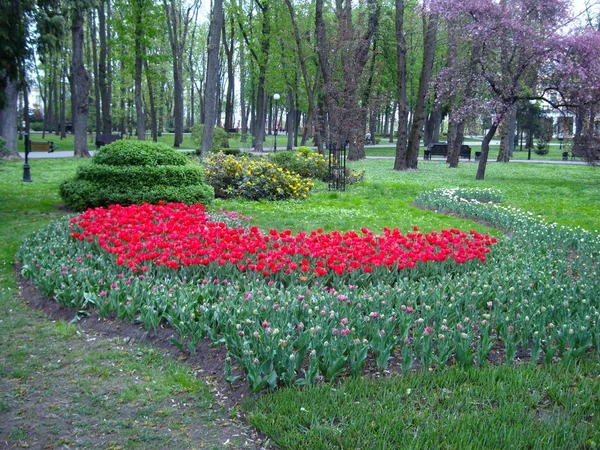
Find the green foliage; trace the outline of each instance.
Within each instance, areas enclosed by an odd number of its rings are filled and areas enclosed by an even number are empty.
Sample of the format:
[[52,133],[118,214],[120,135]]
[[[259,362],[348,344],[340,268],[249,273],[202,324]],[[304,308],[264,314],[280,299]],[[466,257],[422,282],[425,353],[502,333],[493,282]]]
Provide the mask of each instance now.
[[224,198],[243,197],[253,200],[265,199],[270,200],[279,200],[293,198],[299,199],[306,198],[314,184],[308,179],[304,178],[265,159],[253,160],[246,157],[238,158],[220,153],[207,157],[204,162],[206,182],[215,188],[216,196]]
[[159,201],[210,204],[215,195],[213,189],[204,183],[203,171],[200,166],[190,163],[184,155],[163,144],[139,141],[118,141],[104,147],[96,153],[90,165],[79,167],[74,178],[60,184],[60,194],[67,206],[75,210],[83,210],[88,208],[113,204],[128,205],[142,203],[158,203]]
[[[218,152],[222,148],[224,149],[229,148],[229,138],[228,134],[224,129],[219,127],[215,127],[214,130],[212,145],[212,151]],[[193,127],[191,131],[192,139],[198,150],[202,149],[202,140],[204,125],[202,124],[198,124]]]
[[117,185],[97,183],[79,179],[65,181],[60,187],[60,194],[68,207],[78,211],[93,207],[115,204],[126,205],[143,203],[145,202],[155,204],[162,200],[168,202],[180,202],[188,204],[200,203],[209,205],[214,197],[214,191],[209,185],[201,184],[178,186],[158,185],[141,187],[124,184]]
[[241,149],[237,148],[221,148],[217,150],[219,151],[215,151],[215,153],[221,152],[225,154],[225,155],[240,156],[242,152],[241,153]]
[[124,166],[159,166],[166,165],[185,166],[188,162],[187,158],[182,154],[167,145],[148,141],[126,140],[119,140],[103,147],[95,153],[92,162],[99,165]]
[[538,141],[535,146],[534,151],[537,155],[547,155],[549,152],[549,146],[547,141]]
[[320,179],[326,182],[328,175],[328,166],[326,158],[322,155],[314,151],[307,147],[301,147],[296,151],[285,151],[274,153],[270,156],[273,163],[291,172],[298,173],[301,177]]
[[2,163],[2,159],[6,158],[9,154],[9,151],[7,147],[6,148],[6,144],[7,140],[2,137],[0,137],[0,164]]

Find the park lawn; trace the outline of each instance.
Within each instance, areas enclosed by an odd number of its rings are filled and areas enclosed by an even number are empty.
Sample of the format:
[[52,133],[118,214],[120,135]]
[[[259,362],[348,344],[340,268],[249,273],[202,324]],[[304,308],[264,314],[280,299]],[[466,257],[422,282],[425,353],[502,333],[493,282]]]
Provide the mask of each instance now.
[[127,343],[122,337],[102,338],[61,320],[50,320],[43,314],[27,307],[18,289],[13,257],[22,240],[28,235],[66,214],[59,206],[58,184],[64,179],[73,176],[77,167],[90,161],[75,159],[32,159],[32,183],[22,183],[22,162],[8,162],[0,167],[0,442],[8,448],[119,448],[140,449],[155,448],[186,449],[200,447],[219,450],[229,440],[229,448],[244,448],[246,427],[230,420],[206,380],[196,377],[192,368],[143,343]]
[[[455,366],[433,374],[413,373],[402,377],[352,380],[300,389],[278,389],[244,405],[248,419],[283,448],[567,448],[593,448],[600,442],[598,361],[594,358],[575,367],[516,365],[464,371]],[[0,414],[11,414],[20,409],[25,411],[37,397],[25,394],[39,387],[43,372],[42,398],[53,398],[48,407],[59,415],[77,414],[77,432],[98,425],[98,417],[110,420],[106,431],[117,446],[144,435],[139,448],[155,435],[137,424],[145,420],[138,417],[120,417],[117,411],[144,406],[144,415],[159,423],[150,429],[155,431],[172,422],[181,424],[190,412],[184,409],[161,414],[165,407],[152,382],[142,385],[151,391],[140,400],[126,394],[145,390],[136,388],[136,379],[158,379],[157,385],[173,386],[158,373],[167,366],[184,377],[168,395],[193,396],[192,422],[206,425],[216,413],[209,393],[180,365],[145,348],[141,349],[141,363],[131,368],[131,350],[114,341],[99,342],[94,350],[101,351],[107,365],[85,358],[87,348],[75,328],[64,323],[52,323],[24,307],[16,294],[16,281],[12,266],[14,253],[22,238],[63,214],[55,205],[61,204],[56,189],[61,179],[72,176],[77,166],[88,161],[70,160],[33,160],[31,185],[21,183],[21,163],[13,162],[0,168],[1,262],[0,321],[9,325],[0,337],[0,381],[4,395],[0,400]],[[488,167],[485,182],[475,182],[476,164],[462,164],[454,171],[437,161],[419,163],[420,170],[401,173],[392,171],[392,161],[361,161],[351,167],[366,170],[365,181],[343,192],[331,192],[321,183],[305,202],[281,202],[217,201],[214,207],[234,210],[253,217],[256,226],[298,231],[318,228],[346,230],[364,226],[376,231],[388,226],[407,230],[417,224],[423,232],[451,227],[497,232],[481,224],[411,207],[418,193],[438,187],[492,187],[500,190],[505,203],[543,216],[550,221],[597,231],[600,220],[597,194],[600,183],[595,167],[528,164],[493,164]],[[193,439],[185,423],[174,430],[163,447],[182,448]],[[36,433],[25,424],[11,430],[8,440],[15,445],[28,442]],[[75,388],[60,390],[51,380],[66,380]],[[69,443],[77,433],[55,425]],[[128,376],[110,369],[111,363],[121,367]],[[60,404],[60,395],[69,400]]]

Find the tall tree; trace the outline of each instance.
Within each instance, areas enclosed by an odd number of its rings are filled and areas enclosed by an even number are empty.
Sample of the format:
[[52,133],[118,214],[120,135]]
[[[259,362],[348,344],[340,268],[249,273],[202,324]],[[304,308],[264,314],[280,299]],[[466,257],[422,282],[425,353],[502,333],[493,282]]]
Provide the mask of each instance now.
[[430,14],[425,13],[422,18],[423,22],[423,33],[424,37],[423,46],[423,59],[422,63],[415,108],[407,147],[406,160],[406,166],[411,169],[417,169],[417,161],[426,112],[426,107],[430,82],[435,54],[438,23],[438,17],[436,13]]
[[85,12],[89,4],[84,0],[72,2],[70,11],[71,17],[72,52],[71,71],[71,97],[73,117],[72,116],[74,139],[74,156],[79,157],[90,157],[87,145],[87,125],[89,110],[89,77],[83,59],[84,27],[84,22]]
[[184,88],[183,75],[183,64],[187,38],[191,21],[199,5],[199,0],[193,0],[191,4],[186,7],[183,0],[163,0],[168,31],[169,40],[171,47],[173,62],[173,80],[174,102],[173,109],[175,127],[174,146],[179,148],[183,140],[184,113],[183,92]]
[[216,120],[217,100],[218,80],[219,56],[221,31],[224,23],[223,6],[222,0],[214,0],[209,32],[208,61],[205,100],[205,107],[206,109],[202,140],[202,155],[206,155],[212,148],[212,144]]
[[19,86],[25,87],[25,80],[19,77],[24,73],[23,67],[30,51],[28,43],[28,29],[34,4],[29,0],[14,0],[0,2],[0,40],[2,47],[0,54],[0,135],[7,140],[6,146],[9,151],[10,157],[18,158],[17,145],[17,107]]
[[329,125],[329,142],[339,147],[349,141],[349,147],[348,160],[358,160],[364,158],[363,113],[359,102],[360,94],[359,84],[369,55],[369,51],[380,17],[380,2],[376,0],[367,0],[358,6],[365,9],[358,14],[358,25],[354,20],[352,0],[336,0],[335,12],[337,29],[335,39],[328,38],[327,26],[323,12],[324,0],[315,0],[315,23],[317,42],[317,51],[324,83],[325,101]]
[[409,167],[407,153],[407,130],[408,110],[407,97],[406,74],[406,42],[404,32],[404,13],[405,7],[404,0],[395,0],[395,24],[397,47],[397,97],[398,113],[399,117],[398,122],[398,134],[395,153],[394,170],[407,170]]

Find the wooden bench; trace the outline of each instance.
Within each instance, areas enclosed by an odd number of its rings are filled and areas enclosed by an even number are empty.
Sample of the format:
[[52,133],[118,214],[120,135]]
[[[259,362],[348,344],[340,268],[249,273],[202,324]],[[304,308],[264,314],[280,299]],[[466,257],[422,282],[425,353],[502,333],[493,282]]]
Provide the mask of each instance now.
[[[448,149],[448,143],[434,143],[430,144],[425,152],[425,159],[431,159],[431,156],[440,156],[447,157]],[[470,162],[471,156],[471,147],[467,145],[463,144],[461,147],[459,155],[460,158],[467,158]]]
[[30,141],[30,147],[29,151],[46,151],[49,153],[51,153],[60,148],[59,147],[58,145],[51,141]]
[[97,139],[95,143],[97,149],[105,145],[107,145],[119,140],[122,140],[121,135],[117,134],[105,134],[103,133],[99,135],[99,139]]

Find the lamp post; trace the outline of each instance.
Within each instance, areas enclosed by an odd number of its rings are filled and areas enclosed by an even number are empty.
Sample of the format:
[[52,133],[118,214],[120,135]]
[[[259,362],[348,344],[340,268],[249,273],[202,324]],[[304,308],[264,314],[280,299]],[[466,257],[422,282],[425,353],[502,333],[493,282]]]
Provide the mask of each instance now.
[[31,176],[30,173],[30,167],[28,159],[28,155],[30,151],[30,140],[29,136],[26,132],[24,135],[25,153],[25,162],[23,166],[23,182],[32,182]]
[[277,150],[277,142],[276,142],[278,130],[277,123],[278,102],[279,98],[280,100],[280,95],[276,92],[273,97],[275,101],[275,107],[274,134],[274,152],[278,151]]

